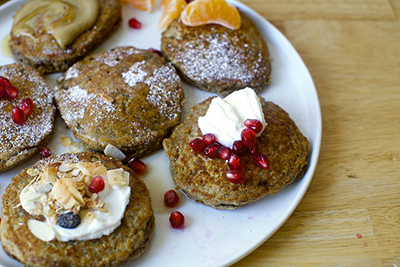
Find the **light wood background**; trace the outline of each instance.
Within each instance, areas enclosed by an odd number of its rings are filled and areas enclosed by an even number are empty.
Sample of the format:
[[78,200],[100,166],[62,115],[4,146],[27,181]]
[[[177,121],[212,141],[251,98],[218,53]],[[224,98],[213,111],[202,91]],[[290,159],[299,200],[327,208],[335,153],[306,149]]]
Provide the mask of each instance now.
[[[258,12],[277,27],[295,47],[307,65],[315,82],[321,104],[323,123],[323,133],[320,159],[312,182],[303,200],[288,221],[267,241],[255,251],[234,265],[235,267],[250,266],[385,266],[400,267],[400,0],[241,0],[247,5]],[[0,0],[0,4],[7,1]]]
[[323,122],[323,131],[320,157],[314,178],[303,200],[288,221],[263,245],[235,265],[235,267],[250,266],[400,266],[400,0],[241,0],[275,25],[290,41],[304,60],[314,80],[320,100]]

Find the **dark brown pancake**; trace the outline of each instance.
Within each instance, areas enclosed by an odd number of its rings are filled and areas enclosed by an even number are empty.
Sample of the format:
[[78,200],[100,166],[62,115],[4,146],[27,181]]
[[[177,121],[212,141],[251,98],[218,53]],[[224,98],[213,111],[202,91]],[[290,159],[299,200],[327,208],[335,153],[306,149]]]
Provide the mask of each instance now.
[[[2,246],[7,254],[24,264],[30,266],[118,266],[142,254],[148,246],[155,223],[150,196],[146,186],[129,168],[123,166],[121,162],[106,157],[100,154],[88,153],[80,153],[76,154],[65,154],[41,160],[30,168],[24,170],[11,181],[2,198],[1,236]],[[98,162],[99,160],[107,169],[124,168],[130,175],[131,196],[120,226],[107,236],[92,240],[63,242],[55,240],[47,242],[41,240],[34,236],[28,228],[27,222],[31,219],[38,219],[37,216],[29,215],[20,205],[19,197],[21,190],[34,178],[27,173],[28,170],[41,169],[48,163],[65,162]]]
[[117,0],[99,0],[100,6],[98,18],[94,25],[89,29],[76,38],[74,42],[70,44],[65,48],[59,46],[52,35],[44,31],[35,32],[34,38],[27,36],[17,36],[11,33],[11,39],[9,43],[11,48],[13,57],[18,61],[31,66],[37,69],[42,73],[49,73],[66,71],[72,64],[81,59],[105,40],[119,25],[122,19],[121,14],[121,3]]
[[86,149],[103,152],[107,145],[110,144],[118,148],[129,157],[138,157],[148,154],[162,146],[162,139],[167,136],[180,121],[184,95],[181,86],[181,81],[174,68],[153,52],[132,47],[119,47],[90,56],[72,66],[58,81],[55,96],[56,102],[62,117],[66,123],[73,131],[75,136]]
[[230,168],[224,159],[210,159],[203,152],[195,154],[190,150],[189,142],[202,134],[198,126],[197,121],[200,116],[204,116],[211,102],[211,98],[195,106],[184,122],[175,129],[170,138],[165,139],[163,143],[166,154],[171,162],[171,172],[176,186],[190,198],[205,205],[220,209],[232,209],[252,203],[268,195],[274,194],[304,175],[307,162],[306,158],[309,150],[309,142],[302,134],[286,112],[278,106],[261,98],[262,107],[267,125],[261,136],[256,139],[259,146],[259,152],[266,154],[271,162],[271,167],[266,170],[254,166],[252,155],[248,153],[240,156],[244,169],[246,180],[243,184],[235,184],[228,181],[225,175]]
[[257,92],[261,91],[265,85],[270,84],[270,79],[271,65],[270,65],[268,48],[260,33],[252,21],[244,14],[240,12],[242,20],[241,28],[237,30],[232,30],[222,26],[214,24],[193,27],[184,25],[180,20],[174,20],[162,34],[161,45],[161,49],[165,56],[177,69],[182,78],[186,81],[200,89],[213,92],[224,96],[236,90],[247,87],[251,87]]
[[[13,86],[18,89],[18,94],[17,98],[12,100],[0,99],[0,172],[10,169],[28,159],[36,152],[40,146],[44,146],[50,138],[53,132],[54,126],[54,117],[56,109],[53,103],[53,92],[47,85],[44,80],[36,70],[31,67],[17,63],[19,64],[0,66],[0,75],[9,79]],[[12,119],[12,108],[16,106],[20,107],[23,99],[28,97],[31,98],[34,106],[32,114],[26,118],[24,123],[20,125],[16,124]]]

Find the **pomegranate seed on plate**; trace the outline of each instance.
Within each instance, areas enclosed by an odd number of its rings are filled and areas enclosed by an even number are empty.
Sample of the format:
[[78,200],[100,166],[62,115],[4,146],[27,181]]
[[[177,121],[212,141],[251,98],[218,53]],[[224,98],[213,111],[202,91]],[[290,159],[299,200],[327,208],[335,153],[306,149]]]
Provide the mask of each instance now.
[[173,211],[175,212],[172,212],[169,218],[170,223],[172,227],[177,229],[182,228],[183,228],[185,219],[182,213],[178,211]]
[[147,166],[141,160],[136,158],[131,158],[133,159],[130,159],[128,163],[127,162],[128,167],[132,169],[137,175],[142,175],[146,172],[147,168]]
[[100,176],[94,176],[88,188],[88,191],[91,193],[98,193],[105,189],[105,184],[104,179]]
[[232,151],[229,147],[221,146],[218,151],[219,153],[220,158],[224,159],[225,160],[229,160],[230,156],[231,158]]
[[33,102],[30,98],[26,98],[22,100],[21,108],[24,114],[24,116],[28,116],[31,115],[31,114],[33,110]]
[[259,120],[253,119],[246,119],[248,120],[244,121],[244,124],[247,128],[252,129],[257,135],[263,129],[263,125],[262,124]]
[[207,146],[215,142],[216,140],[215,135],[210,133],[208,133],[204,135],[203,138],[204,141],[206,146]]
[[164,202],[167,207],[172,207],[176,206],[179,201],[179,197],[177,193],[173,190],[170,190],[166,192],[164,196]]
[[229,159],[228,163],[231,170],[241,170],[243,169],[243,165],[241,164],[239,156],[235,154],[234,155],[233,153]]
[[163,57],[163,56],[162,52],[158,50],[153,48],[149,48],[149,52],[150,51],[156,54],[161,57]]
[[41,147],[39,150],[40,158],[41,159],[47,158],[51,156],[52,154],[49,148],[45,147]]
[[265,154],[261,153],[253,155],[253,160],[255,165],[263,169],[268,169],[270,166],[270,162],[268,158]]
[[139,29],[141,28],[141,24],[137,19],[133,18],[131,18],[128,22],[129,26],[134,29]]
[[251,147],[255,145],[256,143],[256,134],[252,129],[246,128],[242,130],[241,135],[241,140],[246,147]]
[[12,112],[12,121],[13,119],[14,123],[19,124],[19,125],[24,123],[25,121],[24,114],[22,110],[18,107],[13,107]]
[[243,171],[241,170],[229,170],[231,171],[227,171],[226,176],[229,181],[236,184],[239,183],[241,184],[245,182],[245,175]]
[[247,151],[247,147],[244,145],[242,141],[237,140],[236,142],[235,140],[232,146],[232,149],[234,153],[239,155],[245,153]]
[[4,86],[0,85],[0,99],[4,97],[6,95],[6,91]]
[[6,91],[5,98],[9,100],[15,99],[18,95],[18,90],[14,86],[10,85],[6,87],[5,90]]
[[196,138],[191,141],[190,141],[189,145],[191,149],[194,153],[198,153],[202,151],[205,145],[205,144],[203,140],[204,139],[198,138]]
[[210,158],[218,158],[219,156],[219,148],[222,146],[218,143],[214,143],[208,146],[204,149],[204,153]]

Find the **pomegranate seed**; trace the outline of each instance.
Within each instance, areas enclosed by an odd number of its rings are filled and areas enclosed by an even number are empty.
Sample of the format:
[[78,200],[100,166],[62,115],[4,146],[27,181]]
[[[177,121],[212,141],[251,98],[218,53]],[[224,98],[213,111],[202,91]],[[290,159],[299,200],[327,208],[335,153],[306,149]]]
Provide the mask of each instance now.
[[215,142],[216,140],[215,135],[210,133],[208,133],[204,135],[203,138],[204,141],[206,146],[207,146]]
[[244,145],[242,141],[234,141],[233,146],[232,144],[232,148],[233,152],[239,155],[245,153],[247,151],[247,147]]
[[270,166],[270,162],[268,158],[265,154],[261,153],[253,155],[253,160],[255,165],[263,169],[268,169]]
[[203,140],[204,139],[198,138],[196,138],[191,141],[190,141],[189,145],[191,149],[194,153],[198,153],[202,151],[205,145],[205,144]]
[[231,171],[227,171],[226,176],[229,181],[236,184],[239,183],[241,184],[245,182],[245,175],[243,171],[241,170],[229,170]]
[[139,29],[141,28],[141,24],[137,19],[133,18],[131,18],[128,22],[129,26],[134,29]]
[[173,211],[175,212],[172,212],[169,218],[170,223],[172,227],[177,229],[182,228],[183,228],[185,219],[182,213],[178,211]]
[[156,54],[161,57],[163,57],[163,56],[162,52],[158,50],[153,48],[149,48],[149,52],[150,51]]
[[30,98],[26,98],[22,100],[21,108],[24,114],[24,116],[28,116],[31,115],[31,114],[33,110],[33,102]]
[[45,147],[41,147],[39,150],[40,158],[41,159],[47,158],[51,156],[52,154],[49,148]]
[[15,99],[18,95],[18,91],[14,86],[10,85],[5,88],[6,93],[5,98],[9,100]]
[[100,176],[94,176],[88,188],[88,191],[91,193],[98,193],[105,189],[105,184],[104,179]]
[[135,158],[131,158],[133,159],[130,159],[128,163],[127,162],[128,167],[132,169],[137,175],[142,175],[147,171],[147,167],[145,163],[144,163],[139,159]]
[[6,87],[11,85],[11,82],[6,78],[2,76],[0,76],[0,86]]
[[259,120],[253,119],[246,119],[248,120],[244,121],[244,124],[247,128],[252,129],[257,135],[263,129],[263,125],[262,124]]
[[233,153],[229,159],[228,163],[231,170],[241,170],[243,169],[243,165],[241,164],[239,156],[235,154],[234,155]]
[[232,151],[229,147],[221,146],[218,151],[219,153],[220,158],[224,159],[225,160],[229,160],[230,156],[231,158]]
[[218,143],[214,143],[208,146],[204,149],[204,153],[210,158],[218,158],[219,156],[219,148],[222,146]]
[[20,124],[19,125],[24,123],[25,121],[24,115],[22,110],[18,107],[13,107],[12,110],[12,119],[16,124]]
[[188,4],[196,0],[186,0],[187,5]]
[[251,154],[254,155],[259,153],[259,146],[257,142],[254,146],[248,148]]
[[164,196],[164,202],[167,207],[172,207],[176,206],[176,205],[179,201],[179,197],[177,193],[173,190],[170,190],[166,192]]
[[255,145],[256,143],[256,133],[251,129],[246,128],[242,130],[241,135],[241,140],[246,147],[251,147]]

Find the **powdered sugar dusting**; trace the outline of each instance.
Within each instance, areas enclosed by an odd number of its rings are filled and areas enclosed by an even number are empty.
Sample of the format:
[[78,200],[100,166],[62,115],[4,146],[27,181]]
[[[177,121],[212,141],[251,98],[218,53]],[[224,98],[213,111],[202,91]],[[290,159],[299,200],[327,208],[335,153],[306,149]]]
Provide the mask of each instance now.
[[74,65],[68,69],[65,74],[65,80],[70,79],[78,77],[79,73],[79,69],[78,71],[75,65]]
[[132,48],[124,49],[126,50],[114,49],[110,50],[107,57],[96,57],[96,54],[95,56],[95,60],[102,63],[112,67],[116,66],[120,61],[123,58],[129,55],[131,55],[138,52],[135,48],[131,47]]
[[145,61],[140,61],[142,62],[137,62],[133,64],[131,68],[126,72],[122,73],[122,77],[124,78],[125,83],[132,87],[136,85],[136,83],[140,82],[144,82],[144,78],[147,76],[147,72],[141,68],[145,65]]

